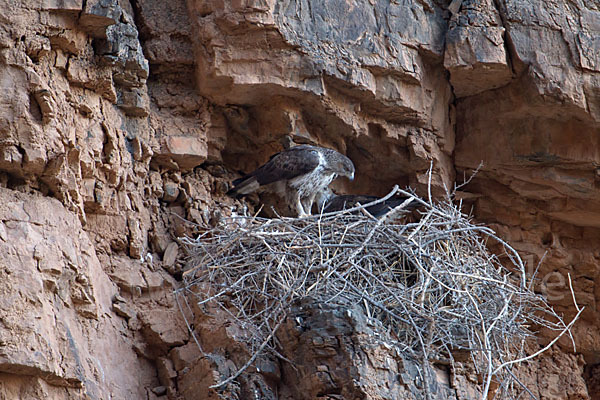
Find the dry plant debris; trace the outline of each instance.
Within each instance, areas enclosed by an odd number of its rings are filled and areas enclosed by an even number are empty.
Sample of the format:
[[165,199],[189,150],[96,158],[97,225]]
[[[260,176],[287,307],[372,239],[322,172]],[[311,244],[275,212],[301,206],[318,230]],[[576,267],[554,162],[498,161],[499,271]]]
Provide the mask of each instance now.
[[[366,315],[378,323],[388,343],[423,361],[424,366],[443,357],[451,363],[457,351],[468,352],[482,381],[482,398],[487,398],[492,382],[500,386],[495,390],[497,398],[509,398],[517,381],[510,369],[518,362],[536,355],[527,356],[525,342],[533,335],[532,328],[546,327],[557,331],[557,338],[568,332],[576,318],[567,325],[532,287],[532,277],[526,277],[525,267],[516,251],[497,237],[491,229],[475,224],[450,201],[435,203],[423,200],[412,194],[395,188],[383,200],[398,192],[422,203],[419,222],[407,223],[401,218],[406,202],[377,220],[364,210],[371,203],[345,211],[300,218],[265,219],[256,217],[232,217],[194,239],[184,240],[191,255],[189,267],[184,276],[184,286],[175,295],[220,308],[247,333],[242,339],[252,356],[239,372],[213,387],[222,386],[232,381],[261,354],[279,355],[273,337],[292,304],[303,298],[350,308],[361,305]],[[505,247],[504,263],[487,249],[486,240],[496,240]]]

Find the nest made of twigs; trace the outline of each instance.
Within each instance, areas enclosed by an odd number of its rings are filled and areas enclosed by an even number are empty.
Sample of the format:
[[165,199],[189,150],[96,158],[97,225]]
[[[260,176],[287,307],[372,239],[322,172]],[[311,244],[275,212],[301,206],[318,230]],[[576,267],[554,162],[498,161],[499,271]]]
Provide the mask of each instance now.
[[[360,305],[368,317],[378,322],[385,340],[420,359],[447,358],[451,360],[456,351],[467,351],[487,385],[481,391],[487,393],[492,374],[509,389],[510,365],[526,356],[523,343],[531,336],[530,326],[544,326],[564,333],[568,327],[533,289],[522,262],[515,250],[498,238],[491,229],[475,224],[450,201],[434,204],[407,192],[398,191],[420,203],[420,220],[406,224],[402,216],[406,202],[379,219],[372,217],[360,206],[350,210],[301,218],[268,219],[240,216],[227,219],[195,239],[185,241],[191,254],[182,292],[192,295],[199,304],[209,303],[227,313],[246,333],[242,339],[253,356],[245,367],[261,353],[278,354],[272,338],[294,302],[309,297],[314,301],[351,308]],[[488,239],[496,240],[504,246],[503,263],[485,246]]]

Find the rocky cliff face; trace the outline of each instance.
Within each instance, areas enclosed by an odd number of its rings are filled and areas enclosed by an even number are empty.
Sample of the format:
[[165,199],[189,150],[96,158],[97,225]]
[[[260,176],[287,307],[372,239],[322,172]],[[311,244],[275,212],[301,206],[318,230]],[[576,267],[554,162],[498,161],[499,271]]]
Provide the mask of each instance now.
[[[207,0],[26,0],[18,2],[3,1],[0,13],[0,238],[0,398],[217,398],[207,387],[236,367],[226,360],[199,360],[172,293],[181,274],[182,254],[174,238],[194,232],[182,219],[208,225],[240,205],[224,195],[229,179],[262,163],[281,146],[282,136],[335,148],[350,156],[358,167],[355,183],[336,182],[338,191],[384,194],[395,184],[411,186],[424,194],[431,164],[433,195],[440,195],[483,162],[480,172],[461,192],[465,206],[517,248],[534,269],[539,263],[540,290],[568,317],[575,314],[567,284],[569,274],[579,302],[587,308],[574,330],[576,354],[567,340],[549,354],[531,362],[522,376],[538,398],[600,398],[600,339],[598,301],[600,297],[600,205],[598,201],[600,176],[600,8],[596,1],[436,0],[369,1]],[[294,399],[323,385],[341,388],[354,378],[360,381],[347,396],[390,398],[372,379],[400,373],[399,361],[382,349],[361,351],[340,361],[320,357],[313,381],[288,382],[286,396]],[[274,393],[283,378],[278,366],[266,366],[258,378],[243,378],[264,393]],[[219,333],[212,346],[226,350],[237,363],[235,342],[228,339],[226,326],[203,327],[205,341]],[[322,338],[337,355],[353,348],[337,338],[346,332],[342,323]],[[328,372],[360,358],[381,361],[381,367],[362,367],[349,376]],[[452,375],[453,397],[474,398],[461,382],[467,375]],[[551,333],[540,332],[539,343],[547,342]]]

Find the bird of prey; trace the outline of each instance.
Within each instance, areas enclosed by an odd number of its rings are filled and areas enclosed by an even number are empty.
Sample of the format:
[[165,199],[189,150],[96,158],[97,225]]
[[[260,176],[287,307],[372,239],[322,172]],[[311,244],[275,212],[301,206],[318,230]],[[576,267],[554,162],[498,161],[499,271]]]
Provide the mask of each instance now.
[[271,157],[269,161],[254,171],[239,179],[233,181],[234,187],[228,191],[229,195],[243,196],[258,191],[263,191],[276,193],[286,201],[292,210],[295,210],[299,217],[310,215],[313,204],[318,193],[322,192],[337,176],[344,176],[353,181],[355,168],[351,160],[343,154],[331,149],[309,145],[298,145],[277,153]]
[[[380,197],[368,195],[337,195],[329,189],[326,189],[320,193],[317,202],[318,206],[321,207],[324,213],[339,211],[370,203],[380,199]],[[366,207],[366,211],[377,218],[381,217],[408,199],[408,197],[400,196],[394,196],[382,202]],[[419,203],[414,200],[403,208],[408,212],[418,207]]]

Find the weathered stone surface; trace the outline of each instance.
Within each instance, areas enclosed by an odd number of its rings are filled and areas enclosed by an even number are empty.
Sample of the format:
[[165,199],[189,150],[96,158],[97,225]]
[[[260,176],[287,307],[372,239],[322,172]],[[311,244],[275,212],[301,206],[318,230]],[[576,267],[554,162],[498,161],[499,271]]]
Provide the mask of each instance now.
[[[175,73],[184,75],[187,70],[192,73],[191,69],[195,62],[192,37],[193,33],[185,0],[176,0],[165,3],[156,2],[151,0],[140,0],[138,4],[140,33],[144,36],[144,49],[150,63],[155,67],[159,68],[161,74],[177,72]],[[179,80],[184,81],[192,76],[185,77],[181,76]]]
[[143,332],[147,340],[150,344],[155,346],[158,350],[166,353],[170,348],[183,345],[188,340],[188,331],[181,316],[173,312],[177,310],[172,309],[170,310],[151,310],[141,313],[140,318],[143,328]]
[[[326,393],[337,394],[344,398],[394,399],[418,398],[423,396],[422,368],[418,360],[408,358],[400,351],[381,340],[376,330],[359,309],[348,310],[306,302],[291,310],[290,316],[278,334],[283,354],[293,362],[294,368],[288,363],[282,364],[283,370],[282,390],[291,392],[281,396],[302,399],[313,399]],[[429,392],[435,399],[457,399],[456,391],[450,388],[450,376],[447,370],[434,371],[430,370],[431,380],[427,382]]]
[[[337,183],[341,189],[384,194],[394,183],[409,184],[423,188],[421,176],[433,159],[436,178],[433,183],[436,190],[449,186],[454,174],[449,157],[453,145],[444,132],[451,126],[448,105],[451,93],[442,64],[446,24],[442,9],[415,2],[346,3],[331,1],[314,4],[307,2],[228,3],[191,1],[192,21],[199,33],[197,81],[201,93],[220,105],[229,106],[225,111],[231,132],[224,155],[226,163],[246,172],[262,163],[276,150],[282,150],[278,140],[284,135],[303,136],[309,141],[331,146],[348,154],[359,166],[352,188],[346,183]],[[413,143],[406,138],[421,130],[431,137],[431,155],[413,151]],[[231,105],[243,106],[242,118],[231,116]],[[375,150],[371,136],[387,144]],[[347,24],[336,24],[342,14]],[[387,165],[384,175],[376,165]],[[281,124],[292,116],[294,122]]]
[[[181,272],[168,245],[174,237],[199,233],[185,219],[207,227],[233,212],[252,211],[252,206],[223,196],[235,174],[250,171],[282,147],[281,139],[289,134],[296,142],[329,145],[351,156],[357,167],[356,182],[335,182],[339,191],[384,194],[395,184],[410,185],[425,195],[431,164],[434,196],[453,186],[456,172],[471,171],[483,160],[482,171],[461,193],[476,218],[490,225],[521,252],[532,267],[546,254],[539,270],[539,288],[568,319],[574,314],[567,277],[569,273],[579,302],[587,307],[574,331],[578,354],[562,339],[558,349],[530,365],[530,387],[539,398],[585,398],[596,393],[600,360],[598,243],[600,239],[599,160],[600,83],[599,8],[594,1],[403,1],[303,1],[137,0],[28,0],[0,3],[0,192],[11,198],[0,211],[19,201],[29,216],[14,208],[0,224],[0,259],[11,259],[2,270],[0,307],[13,313],[0,323],[2,370],[17,369],[0,374],[0,398],[156,398],[160,396],[249,398],[252,386],[265,398],[274,398],[282,366],[259,359],[262,375],[250,370],[233,392],[209,391],[208,386],[233,373],[248,355],[235,344],[233,327],[201,327],[199,341],[215,358],[203,358],[188,337],[172,298],[175,282],[161,267],[178,277]],[[393,397],[400,366],[388,365],[389,351],[370,344],[364,333],[342,330],[331,346],[311,347],[304,354],[314,388],[293,383],[303,394],[288,392],[293,399],[330,384],[338,388],[351,373],[365,385],[348,384],[343,390]],[[458,368],[451,381],[459,398],[477,396],[465,389],[469,380]],[[336,351],[331,360],[313,358],[315,349]],[[349,337],[364,345],[350,356]],[[353,365],[351,372],[341,371],[335,359]],[[24,317],[17,318],[10,299],[16,299]],[[546,342],[554,333],[541,331],[540,342]],[[385,373],[369,365],[386,365]]]
[[93,36],[99,38],[106,38],[106,28],[117,23],[121,16],[122,10],[117,1],[111,0],[93,0],[85,2],[85,6],[81,15],[80,14],[79,23]]
[[[0,223],[3,233],[0,242],[0,265],[2,278],[0,308],[0,371],[10,374],[10,379],[0,385],[0,396],[10,398],[13,389],[23,385],[29,389],[20,389],[22,393],[28,391],[35,398],[34,392],[45,398],[75,398],[79,392],[90,398],[125,397],[137,397],[143,395],[137,378],[126,372],[132,369],[138,370],[140,379],[148,383],[152,381],[152,371],[139,361],[130,348],[124,330],[110,310],[110,297],[116,290],[103,271],[93,248],[76,215],[70,213],[56,200],[39,196],[22,194],[6,189],[0,189]],[[51,386],[62,386],[68,388],[58,392]]]
[[[517,373],[522,382],[532,389],[532,394],[540,399],[595,399],[596,394],[589,385],[587,387],[583,377],[584,376],[583,367],[584,363],[582,357],[564,353],[559,350],[552,350],[527,365],[519,367]],[[579,371],[579,373],[572,373],[572,371]]]
[[[516,75],[507,86],[458,100],[457,105],[457,143],[455,157],[457,169],[472,169],[483,161],[483,171],[468,189],[480,195],[475,202],[475,214],[483,221],[494,223],[498,230],[534,265],[543,259],[538,272],[541,280],[540,289],[548,293],[551,301],[571,316],[574,309],[568,291],[568,273],[572,277],[578,300],[588,308],[576,330],[582,333],[576,337],[577,349],[591,365],[598,363],[600,336],[590,329],[587,321],[598,320],[598,272],[588,266],[596,263],[595,243],[600,226],[598,196],[597,164],[600,160],[596,143],[600,132],[598,98],[595,93],[600,82],[592,64],[585,59],[596,54],[595,39],[586,35],[600,11],[594,6],[581,1],[574,9],[563,2],[528,2],[499,1],[498,11],[506,31],[507,48]],[[586,57],[580,57],[584,47]]]
[[167,247],[163,256],[163,265],[168,268],[173,268],[178,255],[179,249],[177,243],[173,242],[171,242]]
[[505,30],[499,13],[494,4],[494,0],[476,1],[464,0],[462,4],[460,11],[452,16],[446,36],[446,47],[444,55],[444,66],[450,73],[450,80],[456,97],[470,96],[508,84],[512,78],[512,70],[504,37]]
[[0,373],[0,395],[8,399],[60,399],[73,400],[82,398],[81,389],[66,389],[61,386],[54,386],[48,383],[41,378],[36,376],[14,374],[10,373]]
[[122,110],[124,110],[125,114],[129,116],[136,117],[144,117],[148,116],[149,112],[149,102],[148,98],[147,93],[136,88],[129,90],[123,90],[118,98],[117,103]]
[[161,153],[161,157],[165,156],[177,164],[182,169],[191,169],[203,163],[207,157],[207,147],[206,143],[202,138],[186,136],[175,136],[169,135],[164,142],[164,147]]
[[186,345],[174,348],[170,351],[169,356],[174,363],[174,367],[177,371],[181,371],[185,368],[189,368],[193,366],[201,356],[199,349],[195,342],[191,341],[186,344]]
[[103,61],[112,66],[119,67],[113,69],[113,77],[117,85],[125,87],[138,87],[143,85],[148,76],[149,70],[148,63],[143,54],[143,51],[138,40],[138,32],[136,28],[133,24],[132,17],[127,14],[123,13],[123,17],[127,23],[123,23],[119,22],[109,26],[106,31],[107,40],[99,42],[95,50],[102,56]]
[[83,0],[42,0],[40,8],[42,10],[63,11],[61,12],[69,11],[78,12],[82,10],[83,6]]
[[179,190],[179,186],[177,183],[173,182],[165,182],[163,189],[163,194],[162,199],[167,202],[171,202],[175,201],[178,197],[180,192]]

